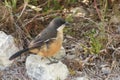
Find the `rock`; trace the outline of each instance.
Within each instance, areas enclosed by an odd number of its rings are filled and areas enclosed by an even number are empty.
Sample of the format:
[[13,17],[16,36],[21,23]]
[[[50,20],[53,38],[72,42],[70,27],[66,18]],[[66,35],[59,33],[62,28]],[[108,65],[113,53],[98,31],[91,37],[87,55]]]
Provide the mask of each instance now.
[[4,32],[0,31],[0,69],[3,69],[8,66],[13,62],[11,61],[9,61],[9,57],[13,54],[18,51],[18,48],[15,46],[14,39],[11,35],[6,35]]
[[66,58],[69,59],[73,59],[77,56],[75,55],[73,55],[67,54]]
[[71,10],[73,17],[84,17],[88,15],[89,15],[89,14],[88,10],[81,6],[81,7],[72,8]]
[[[65,80],[67,77],[69,73],[67,66],[60,61],[58,63],[48,64],[47,63],[51,62],[49,60],[45,58],[46,59],[42,59],[42,57],[38,55],[31,55],[27,58],[26,63],[26,67],[28,76],[33,80]],[[58,54],[60,54],[61,54],[61,55],[59,56],[57,55],[57,58],[60,58],[60,56],[64,56],[63,55],[64,54],[65,54],[64,50],[61,50]],[[62,54],[61,53],[63,53],[63,54]]]
[[103,75],[104,74],[110,74],[111,73],[111,69],[109,67],[106,67],[102,68]]
[[106,75],[111,73],[111,69],[110,66],[109,66],[106,64],[100,66],[101,68],[102,73]]

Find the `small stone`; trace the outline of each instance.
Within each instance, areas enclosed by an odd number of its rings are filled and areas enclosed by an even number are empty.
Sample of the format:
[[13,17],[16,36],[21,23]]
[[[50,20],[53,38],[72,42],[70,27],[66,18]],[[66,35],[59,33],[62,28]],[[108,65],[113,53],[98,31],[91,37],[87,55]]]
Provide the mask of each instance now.
[[110,74],[111,72],[111,71],[110,67],[103,67],[102,70],[103,74]]
[[111,73],[111,71],[110,67],[106,64],[105,65],[101,65],[101,69],[102,73],[106,75]]

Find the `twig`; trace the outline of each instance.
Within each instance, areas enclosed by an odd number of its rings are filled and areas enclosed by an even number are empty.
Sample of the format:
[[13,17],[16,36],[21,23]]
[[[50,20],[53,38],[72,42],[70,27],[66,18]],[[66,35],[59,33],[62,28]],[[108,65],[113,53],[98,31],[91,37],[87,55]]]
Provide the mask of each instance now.
[[100,12],[97,7],[97,5],[96,0],[94,0],[94,6],[98,15],[99,19],[102,20]]
[[19,20],[25,10],[27,5],[28,5],[28,2],[26,2],[25,1],[24,6],[21,13],[20,14],[16,22]]

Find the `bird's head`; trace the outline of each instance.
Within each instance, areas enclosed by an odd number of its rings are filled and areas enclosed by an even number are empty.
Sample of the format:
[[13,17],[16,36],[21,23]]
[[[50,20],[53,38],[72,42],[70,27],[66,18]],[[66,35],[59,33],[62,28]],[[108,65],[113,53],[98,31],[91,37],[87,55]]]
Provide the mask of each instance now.
[[64,18],[56,17],[58,18],[54,18],[50,23],[49,26],[54,28],[59,31],[59,30],[63,30],[64,27],[69,25],[70,24],[63,19]]

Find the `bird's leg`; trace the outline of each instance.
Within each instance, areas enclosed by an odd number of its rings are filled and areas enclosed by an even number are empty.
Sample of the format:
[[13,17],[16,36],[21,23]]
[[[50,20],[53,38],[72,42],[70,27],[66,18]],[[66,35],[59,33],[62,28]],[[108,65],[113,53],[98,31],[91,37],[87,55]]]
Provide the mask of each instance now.
[[45,57],[51,62],[47,63],[49,65],[54,63],[58,63],[58,61],[53,60],[49,59],[51,58]]
[[54,60],[59,61],[59,59],[57,59],[57,58],[52,56],[51,58]]
[[40,59],[43,60],[45,58],[43,57]]

